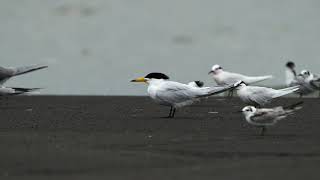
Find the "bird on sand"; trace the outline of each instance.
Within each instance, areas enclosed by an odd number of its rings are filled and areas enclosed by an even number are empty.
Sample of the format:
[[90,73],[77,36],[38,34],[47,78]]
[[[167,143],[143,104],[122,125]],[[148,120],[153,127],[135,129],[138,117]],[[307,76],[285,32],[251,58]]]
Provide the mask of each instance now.
[[303,95],[307,95],[313,93],[315,90],[309,83],[306,79],[308,76],[307,72],[308,71],[304,70],[299,74],[297,74],[295,67],[296,67],[295,63],[291,61],[288,61],[286,64],[286,86],[289,87],[295,86],[299,86],[299,90],[295,92],[300,95],[301,98]]
[[176,109],[184,106],[189,105],[203,97],[205,97],[218,94],[236,87],[239,85],[239,82],[231,85],[225,86],[203,87],[196,87],[189,85],[173,81],[170,81],[168,76],[162,73],[155,72],[149,74],[144,77],[138,78],[131,81],[132,82],[142,82],[148,84],[148,93],[152,100],[161,105],[170,106],[170,110],[168,118],[173,118],[175,114]]
[[253,86],[249,86],[245,83],[242,81],[239,86],[235,89],[240,99],[249,105],[254,105],[252,106],[260,107],[271,102],[271,100],[297,91],[298,90],[299,90],[298,86],[295,86],[287,88],[277,90],[275,89],[264,87]]
[[255,126],[261,128],[261,132],[260,135],[264,135],[268,126],[272,126],[276,124],[279,120],[285,119],[288,115],[291,115],[296,111],[302,108],[302,106],[301,106],[303,102],[299,102],[292,105],[285,107],[280,106],[272,108],[264,108],[260,109],[253,106],[247,106],[243,108],[241,112],[242,112],[244,116],[246,121],[250,124]]
[[[211,74],[212,76],[212,77],[217,84],[218,85],[229,85],[234,83],[238,81],[242,81],[249,85],[252,84],[267,80],[273,78],[273,76],[272,75],[260,76],[247,76],[242,74],[225,71],[224,70],[221,66],[216,64],[215,66],[214,64],[208,74]],[[233,95],[233,91],[229,91],[228,97]]]
[[212,76],[215,81],[218,85],[229,85],[241,80],[242,81],[249,85],[255,83],[267,80],[267,79],[271,79],[273,77],[272,75],[262,76],[248,76],[236,73],[225,71],[223,69],[220,65],[214,65],[209,73],[210,74],[212,74]]
[[[319,76],[314,74],[307,70],[302,70],[300,74],[298,75],[301,76],[304,80],[305,85],[306,83],[305,87],[306,86],[314,91],[319,91],[320,93],[320,78]],[[319,96],[320,98],[320,94],[319,92]]]
[[48,67],[49,66],[37,65],[33,65],[29,66],[26,66],[14,68],[10,68],[0,67],[0,86],[2,86],[6,81],[15,76],[21,75],[24,74],[38,70],[43,69]]

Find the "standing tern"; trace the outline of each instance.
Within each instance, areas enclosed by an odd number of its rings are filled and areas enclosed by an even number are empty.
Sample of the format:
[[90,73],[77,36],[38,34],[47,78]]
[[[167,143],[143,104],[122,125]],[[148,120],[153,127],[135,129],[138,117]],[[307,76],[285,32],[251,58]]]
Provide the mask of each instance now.
[[209,73],[210,74],[212,74],[212,76],[215,81],[218,85],[229,85],[241,80],[247,84],[251,84],[263,81],[269,79],[273,78],[272,77],[271,75],[265,76],[248,76],[236,73],[228,72],[223,70],[223,68],[219,65],[214,65]]
[[43,69],[48,67],[49,66],[36,65],[32,65],[30,66],[26,66],[14,68],[10,68],[0,67],[0,86],[4,84],[6,81],[15,76],[21,75],[24,74],[38,70]]
[[300,95],[301,98],[303,95],[307,95],[315,91],[306,79],[308,75],[306,73],[308,72],[304,71],[303,71],[299,74],[298,75],[295,69],[295,67],[296,67],[294,62],[290,61],[286,63],[286,83],[287,87],[298,86],[299,86],[299,90],[296,93]]
[[302,108],[301,104],[304,102],[301,102],[294,104],[287,107],[283,107],[281,106],[273,108],[261,108],[263,109],[256,108],[252,106],[247,106],[243,108],[241,112],[242,112],[245,117],[246,120],[249,124],[262,128],[261,135],[263,136],[266,130],[266,127],[269,126],[275,125],[278,121],[283,119],[292,114],[297,110],[301,109]]
[[173,118],[175,114],[176,109],[184,106],[189,105],[201,98],[217,94],[234,88],[238,86],[240,82],[227,86],[202,87],[195,87],[190,85],[184,84],[178,82],[170,81],[168,76],[162,73],[150,73],[144,77],[138,78],[131,81],[132,82],[142,82],[148,84],[148,93],[151,98],[158,104],[171,107],[170,112],[168,118]]
[[272,99],[280,97],[294,92],[300,89],[296,86],[277,90],[275,89],[264,87],[252,86],[248,86],[243,82],[241,82],[239,86],[236,89],[237,93],[241,100],[250,105],[258,106],[259,107],[264,105],[270,102]]

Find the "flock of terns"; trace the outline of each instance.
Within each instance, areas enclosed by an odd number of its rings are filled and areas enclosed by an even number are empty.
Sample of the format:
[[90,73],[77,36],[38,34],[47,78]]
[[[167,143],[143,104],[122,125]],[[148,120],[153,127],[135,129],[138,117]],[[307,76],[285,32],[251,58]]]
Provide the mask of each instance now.
[[[177,108],[189,105],[202,98],[207,97],[225,92],[229,92],[228,96],[232,96],[235,91],[240,99],[248,105],[241,110],[247,122],[253,125],[261,128],[261,135],[264,135],[267,126],[275,125],[280,120],[285,118],[289,115],[302,108],[301,102],[285,107],[263,108],[265,105],[270,103],[273,99],[293,93],[297,93],[301,97],[320,90],[320,77],[307,70],[302,70],[298,75],[295,69],[295,64],[289,60],[286,65],[286,82],[287,88],[280,89],[276,89],[265,87],[253,86],[252,84],[273,78],[271,75],[263,76],[248,76],[236,73],[226,71],[219,65],[214,65],[211,69],[209,73],[217,84],[216,86],[208,87],[204,87],[204,83],[200,81],[194,81],[187,84],[171,81],[168,76],[162,73],[154,72],[143,77],[132,80],[131,82],[142,82],[148,84],[148,94],[158,104],[171,107],[168,118],[173,118]],[[13,77],[49,67],[47,66],[35,65],[27,66],[15,68],[8,68],[0,67],[0,96],[4,96],[25,94],[41,89],[39,88],[6,87],[3,84],[8,80]]]
[[217,84],[216,86],[210,87],[203,87],[204,83],[200,81],[191,82],[187,84],[171,81],[167,75],[157,72],[151,73],[143,77],[132,80],[131,82],[140,82],[148,84],[148,95],[158,104],[171,107],[168,118],[173,118],[177,108],[189,105],[202,98],[218,94],[229,91],[228,96],[232,96],[234,91],[235,91],[241,100],[248,105],[241,110],[247,122],[262,129],[260,135],[264,135],[267,126],[275,125],[277,121],[281,120],[292,114],[297,110],[301,109],[302,101],[289,106],[284,107],[282,106],[271,108],[263,108],[265,105],[270,103],[273,99],[293,93],[298,93],[300,97],[320,90],[320,77],[317,76],[306,70],[301,71],[298,75],[295,70],[295,64],[291,61],[286,64],[286,82],[287,88],[280,89],[276,89],[265,87],[253,86],[252,84],[270,79],[273,77],[271,75],[263,76],[248,76],[236,73],[225,71],[223,69],[220,65],[214,65],[209,73]]

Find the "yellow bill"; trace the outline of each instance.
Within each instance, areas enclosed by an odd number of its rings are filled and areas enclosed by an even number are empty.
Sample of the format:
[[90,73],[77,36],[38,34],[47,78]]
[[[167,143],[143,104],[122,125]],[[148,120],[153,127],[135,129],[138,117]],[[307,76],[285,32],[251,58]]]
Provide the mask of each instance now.
[[143,77],[139,77],[141,78],[137,78],[131,81],[132,82],[147,82],[147,80]]

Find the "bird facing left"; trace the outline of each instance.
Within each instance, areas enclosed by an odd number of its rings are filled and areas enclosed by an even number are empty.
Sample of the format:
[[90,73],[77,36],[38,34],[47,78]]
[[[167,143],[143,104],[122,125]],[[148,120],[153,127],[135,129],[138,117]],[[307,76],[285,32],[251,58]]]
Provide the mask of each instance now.
[[184,106],[189,105],[203,97],[214,95],[235,88],[235,85],[224,86],[204,87],[197,87],[169,80],[169,76],[162,73],[155,72],[149,74],[144,77],[136,78],[130,82],[140,82],[148,84],[148,94],[151,98],[153,100],[158,104],[171,107],[169,113],[168,118],[173,118],[175,114],[176,109]]

